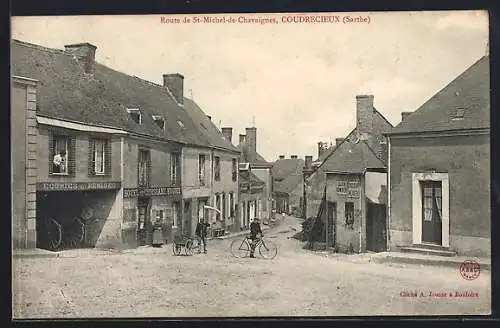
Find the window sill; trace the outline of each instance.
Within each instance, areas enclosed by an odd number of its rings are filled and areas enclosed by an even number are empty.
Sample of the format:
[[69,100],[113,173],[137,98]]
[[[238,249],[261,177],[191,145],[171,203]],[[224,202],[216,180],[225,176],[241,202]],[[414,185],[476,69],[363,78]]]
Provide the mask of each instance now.
[[69,176],[69,174],[67,173],[51,173],[50,176]]
[[104,171],[103,173],[94,173],[94,176],[105,176],[105,175]]

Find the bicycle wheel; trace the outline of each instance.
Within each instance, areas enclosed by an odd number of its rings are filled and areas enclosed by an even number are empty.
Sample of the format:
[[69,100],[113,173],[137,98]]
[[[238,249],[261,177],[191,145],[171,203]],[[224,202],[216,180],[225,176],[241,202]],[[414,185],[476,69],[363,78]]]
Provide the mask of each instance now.
[[193,253],[193,241],[191,240],[187,240],[185,244],[185,254],[188,255],[192,255]]
[[55,220],[53,219],[49,219],[46,223],[46,230],[48,242],[48,248],[53,251],[57,249],[61,244],[62,240],[62,228],[60,224]]
[[239,240],[237,239],[238,240],[233,240],[230,246],[230,250],[232,255],[237,258],[243,258],[249,256],[250,252],[250,246],[246,239]]
[[264,241],[263,239],[259,247],[259,253],[263,258],[268,259],[273,259],[277,254],[277,247],[275,243],[269,240]]
[[181,251],[181,246],[176,244],[175,242],[172,244],[173,254],[176,256],[180,255]]

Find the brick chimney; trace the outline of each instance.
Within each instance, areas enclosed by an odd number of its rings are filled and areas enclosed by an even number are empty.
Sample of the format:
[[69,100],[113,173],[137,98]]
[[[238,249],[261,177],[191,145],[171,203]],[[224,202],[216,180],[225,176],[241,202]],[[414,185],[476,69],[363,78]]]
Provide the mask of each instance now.
[[335,147],[337,147],[346,139],[344,138],[336,138],[335,141]]
[[374,113],[375,113],[373,105],[374,103],[374,95],[356,95],[356,126],[358,130],[362,133],[366,132],[371,133],[372,129],[372,124],[374,117]]
[[164,87],[168,88],[174,97],[177,102],[177,103],[182,104],[184,99],[183,93],[184,89],[184,76],[178,73],[173,73],[175,74],[164,74],[163,77],[163,83]]
[[413,112],[403,112],[401,113],[402,121],[402,122],[406,122],[409,117],[412,113]]
[[291,158],[292,159],[296,159],[299,157],[296,155],[291,155],[290,159]]
[[311,170],[312,168],[312,156],[305,156],[305,169],[307,170]]
[[246,135],[244,134],[239,134],[239,145],[244,145],[246,142]]
[[85,72],[89,74],[93,73],[93,68],[95,60],[95,54],[97,47],[89,43],[80,43],[76,44],[65,45],[65,51],[73,55],[83,64],[83,68]]
[[280,159],[285,159],[285,155],[279,155],[279,159],[282,160]]
[[257,131],[256,127],[252,127],[250,128],[246,128],[246,139],[248,146],[248,150],[250,154],[253,154],[250,156],[254,156],[256,153],[256,145]]
[[225,139],[231,143],[232,143],[232,130],[234,130],[230,127],[225,127],[221,128],[221,131],[225,138]]
[[327,147],[326,143],[322,142],[318,142],[317,145],[318,143],[318,159],[323,154]]

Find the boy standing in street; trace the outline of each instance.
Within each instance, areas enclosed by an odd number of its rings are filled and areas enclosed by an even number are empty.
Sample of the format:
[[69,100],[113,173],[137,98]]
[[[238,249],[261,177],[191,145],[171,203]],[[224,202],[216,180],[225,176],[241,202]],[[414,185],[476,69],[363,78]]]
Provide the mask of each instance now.
[[263,236],[260,224],[260,222],[259,218],[254,218],[254,219],[250,225],[250,234],[249,238],[252,240],[251,247],[250,256],[251,258],[255,258],[254,254],[256,245],[259,239]]

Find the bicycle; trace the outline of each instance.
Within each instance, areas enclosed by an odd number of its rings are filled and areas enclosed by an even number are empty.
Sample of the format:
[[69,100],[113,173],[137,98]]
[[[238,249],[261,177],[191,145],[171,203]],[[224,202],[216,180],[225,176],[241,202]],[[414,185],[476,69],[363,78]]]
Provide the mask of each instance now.
[[184,254],[188,256],[193,255],[194,252],[201,253],[201,246],[200,242],[198,238],[182,237],[176,237],[178,236],[174,237],[173,248],[173,254],[177,256],[181,255],[181,254],[184,249]]
[[[251,238],[247,235],[243,240],[237,239],[232,241],[230,247],[231,253],[234,257],[239,258],[249,257],[251,250],[251,244],[250,246]],[[276,257],[278,249],[275,243],[270,240],[266,240],[262,237],[256,240],[255,249],[259,248],[258,249],[259,253],[263,258],[268,259],[272,259]]]

